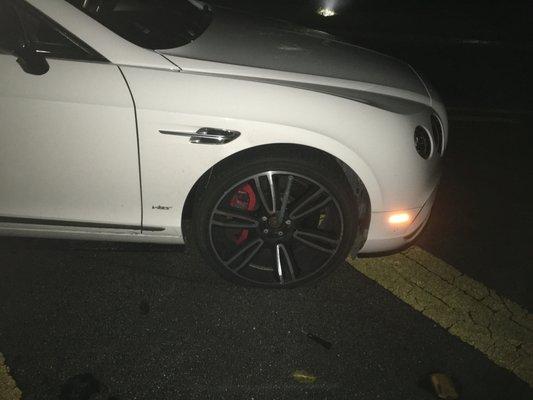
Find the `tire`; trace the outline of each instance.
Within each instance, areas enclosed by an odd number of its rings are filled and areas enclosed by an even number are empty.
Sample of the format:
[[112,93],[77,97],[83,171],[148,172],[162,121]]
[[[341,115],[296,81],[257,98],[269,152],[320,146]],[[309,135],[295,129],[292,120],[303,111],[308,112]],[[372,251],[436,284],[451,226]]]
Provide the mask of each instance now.
[[[243,285],[270,288],[291,288],[315,282],[325,277],[344,261],[354,242],[357,230],[358,208],[351,188],[339,166],[335,162],[322,157],[311,157],[306,153],[281,151],[276,155],[260,153],[251,157],[241,158],[214,169],[205,189],[198,195],[193,213],[193,233],[196,246],[204,258],[216,272],[229,281]],[[275,193],[272,197],[272,185]]]

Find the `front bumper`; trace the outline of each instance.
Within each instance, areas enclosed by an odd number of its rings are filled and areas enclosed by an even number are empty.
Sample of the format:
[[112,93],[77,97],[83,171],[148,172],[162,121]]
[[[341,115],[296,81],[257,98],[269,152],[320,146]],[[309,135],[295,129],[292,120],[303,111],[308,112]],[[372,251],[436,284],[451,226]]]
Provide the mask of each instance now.
[[435,188],[430,196],[421,208],[402,210],[402,213],[407,213],[410,218],[409,222],[404,225],[391,225],[389,218],[397,213],[396,211],[390,212],[382,212],[372,213],[367,240],[359,253],[371,253],[386,252],[402,248],[414,240],[421,232],[429,219],[430,213],[436,197],[437,188]]

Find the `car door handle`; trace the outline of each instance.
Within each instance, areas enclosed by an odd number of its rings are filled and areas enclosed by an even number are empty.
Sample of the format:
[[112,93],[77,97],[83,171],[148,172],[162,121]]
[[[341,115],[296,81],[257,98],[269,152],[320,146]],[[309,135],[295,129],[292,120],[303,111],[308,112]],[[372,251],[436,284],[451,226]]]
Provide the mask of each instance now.
[[220,129],[214,128],[202,128],[194,133],[162,130],[158,131],[162,134],[169,135],[181,136],[185,136],[189,137],[190,143],[199,144],[212,144],[219,145],[228,143],[236,139],[240,136],[240,132],[231,130]]

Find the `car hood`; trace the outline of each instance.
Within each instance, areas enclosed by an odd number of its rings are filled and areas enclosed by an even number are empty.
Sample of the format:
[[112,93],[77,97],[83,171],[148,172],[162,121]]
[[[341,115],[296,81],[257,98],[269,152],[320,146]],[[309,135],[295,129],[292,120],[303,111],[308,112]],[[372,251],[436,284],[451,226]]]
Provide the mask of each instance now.
[[165,55],[251,67],[354,81],[404,90],[423,96],[429,95],[424,85],[418,76],[408,64],[389,56],[339,41],[334,37],[325,33],[295,26],[283,21],[262,19],[227,9],[214,8],[213,13],[213,21],[204,33],[193,42],[179,48],[160,50]]

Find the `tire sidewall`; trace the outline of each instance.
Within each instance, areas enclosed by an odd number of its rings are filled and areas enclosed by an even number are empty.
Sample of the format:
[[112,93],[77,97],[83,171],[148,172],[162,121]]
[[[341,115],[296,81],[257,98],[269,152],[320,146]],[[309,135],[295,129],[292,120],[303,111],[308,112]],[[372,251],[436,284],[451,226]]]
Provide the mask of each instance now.
[[[237,163],[213,171],[208,183],[197,199],[193,214],[193,233],[196,247],[213,269],[225,279],[242,285],[269,288],[288,288],[300,286],[312,283],[325,277],[344,261],[354,242],[357,230],[357,205],[350,186],[343,173],[330,164],[317,160],[288,159],[288,157],[266,157]],[[340,245],[335,255],[318,271],[301,280],[283,285],[254,282],[237,275],[230,271],[220,262],[218,257],[211,245],[210,232],[210,220],[212,212],[222,196],[240,182],[254,175],[266,172],[267,171],[281,171],[304,176],[318,183],[328,190],[335,199],[340,209],[343,219],[343,234]]]

